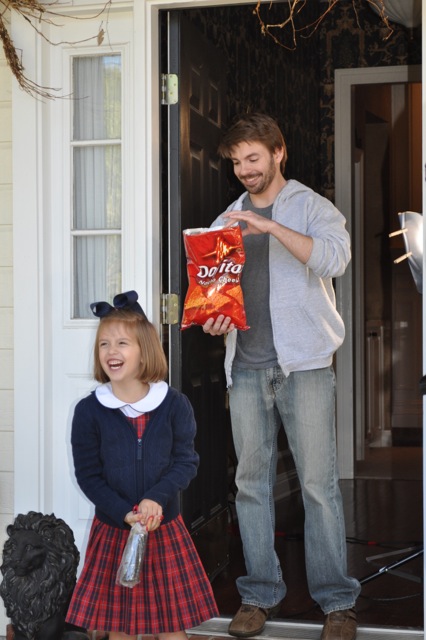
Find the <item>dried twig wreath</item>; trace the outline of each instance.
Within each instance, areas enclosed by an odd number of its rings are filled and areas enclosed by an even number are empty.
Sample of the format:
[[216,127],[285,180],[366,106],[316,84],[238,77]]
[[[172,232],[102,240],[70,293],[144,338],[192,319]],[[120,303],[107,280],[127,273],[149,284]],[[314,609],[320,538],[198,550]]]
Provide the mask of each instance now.
[[0,37],[2,42],[6,60],[12,72],[22,89],[31,95],[46,98],[55,98],[59,96],[60,88],[40,86],[26,75],[24,65],[22,61],[22,55],[19,55],[9,31],[9,24],[6,18],[8,12],[15,12],[22,16],[40,36],[50,44],[56,46],[60,44],[78,44],[96,39],[99,45],[103,41],[106,30],[105,26],[108,21],[109,8],[113,0],[107,0],[101,9],[97,14],[85,17],[76,16],[72,19],[81,20],[93,19],[103,15],[103,19],[96,34],[85,40],[71,43],[61,42],[52,42],[43,32],[41,23],[55,25],[54,18],[66,16],[58,11],[57,0],[50,2],[42,2],[38,0],[0,0]]
[[[271,1],[258,0],[253,12],[257,17],[263,35],[271,37],[275,43],[284,48],[290,50],[296,49],[298,37],[307,38],[311,36],[318,28],[328,13],[330,13],[341,0],[329,0],[326,6],[322,9],[318,18],[308,25],[300,26],[296,26],[300,21],[301,13],[309,0],[287,0],[288,9],[286,11],[287,17],[281,22],[272,23],[268,24],[262,16],[262,5],[268,4],[271,5]],[[389,23],[384,4],[384,0],[361,0],[364,2],[371,5],[379,15],[386,28],[384,40],[387,40],[393,32],[393,30]],[[282,39],[275,34],[277,29],[285,30],[289,31],[289,40],[293,43],[290,45],[285,44]],[[352,5],[359,27],[357,4],[360,0],[352,0]]]

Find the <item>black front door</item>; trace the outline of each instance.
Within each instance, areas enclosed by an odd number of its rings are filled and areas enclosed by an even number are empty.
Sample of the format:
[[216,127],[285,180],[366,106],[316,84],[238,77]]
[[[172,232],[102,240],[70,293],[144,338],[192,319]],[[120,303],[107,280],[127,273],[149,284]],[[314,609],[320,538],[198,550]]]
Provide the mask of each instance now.
[[[226,77],[224,73],[226,62],[221,52],[203,39],[201,34],[177,11],[162,14],[162,72],[177,75],[177,103],[162,105],[163,190],[162,207],[163,229],[162,247],[163,291],[179,295],[179,321],[188,284],[182,236],[182,229],[208,226],[225,207],[227,192],[224,162],[216,154],[223,128]],[[197,423],[196,448],[200,456],[200,465],[197,477],[182,496],[182,514],[211,580],[227,563],[228,489],[227,468],[229,425],[223,364],[224,352],[224,339],[205,335],[200,327],[192,327],[182,332],[179,323],[169,326],[165,339],[169,360],[171,384],[187,395],[193,406]]]

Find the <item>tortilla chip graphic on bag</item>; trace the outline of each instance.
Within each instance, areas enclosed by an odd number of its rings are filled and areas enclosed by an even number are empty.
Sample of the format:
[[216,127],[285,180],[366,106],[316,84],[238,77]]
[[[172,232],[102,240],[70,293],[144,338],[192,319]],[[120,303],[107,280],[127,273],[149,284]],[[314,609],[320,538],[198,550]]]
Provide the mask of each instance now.
[[248,329],[240,280],[245,261],[245,255],[240,226],[236,225],[229,227],[223,227],[192,229],[183,230],[183,236],[187,262],[187,271],[189,283],[188,290],[185,298],[181,327],[182,331],[192,325],[203,325],[211,316],[216,317],[221,314],[230,317],[236,328],[243,330]]

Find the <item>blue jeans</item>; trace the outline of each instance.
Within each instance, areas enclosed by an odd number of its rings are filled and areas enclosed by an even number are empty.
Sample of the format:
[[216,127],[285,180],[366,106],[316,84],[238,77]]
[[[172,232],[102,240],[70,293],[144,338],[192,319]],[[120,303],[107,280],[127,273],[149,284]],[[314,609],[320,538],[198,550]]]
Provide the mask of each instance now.
[[247,370],[234,367],[232,372],[233,384],[229,391],[231,416],[234,444],[238,460],[236,479],[237,491],[236,506],[244,553],[247,575],[237,578],[237,586],[243,603],[269,608],[279,603],[287,593],[275,547],[275,513],[273,490],[276,477],[277,449],[277,436],[282,420],[301,486],[305,513],[305,528],[304,533],[306,572],[311,596],[320,606],[325,614],[353,607],[361,589],[358,581],[346,574],[346,538],[341,494],[339,488],[336,458],[335,417],[335,376],[332,368],[295,372],[285,377],[280,367],[258,370]]

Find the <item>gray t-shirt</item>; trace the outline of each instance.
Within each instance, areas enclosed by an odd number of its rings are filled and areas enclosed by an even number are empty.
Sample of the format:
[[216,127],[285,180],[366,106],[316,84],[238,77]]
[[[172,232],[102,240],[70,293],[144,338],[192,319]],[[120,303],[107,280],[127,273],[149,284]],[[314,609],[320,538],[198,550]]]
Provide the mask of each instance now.
[[[259,369],[272,367],[277,365],[277,357],[273,341],[269,302],[270,283],[269,278],[269,234],[250,234],[243,237],[246,259],[241,280],[247,320],[250,329],[244,331],[238,330],[236,353],[234,361],[234,366],[247,369]],[[272,205],[265,208],[254,207],[248,194],[243,202],[243,210],[250,210],[269,219],[272,217]],[[240,223],[243,228],[245,223]]]

